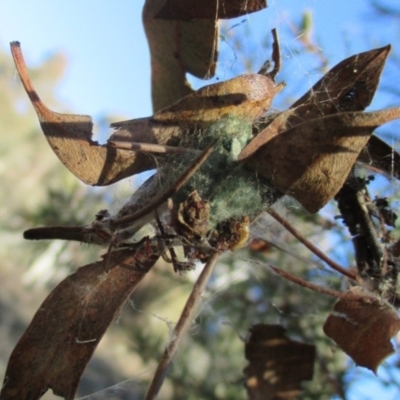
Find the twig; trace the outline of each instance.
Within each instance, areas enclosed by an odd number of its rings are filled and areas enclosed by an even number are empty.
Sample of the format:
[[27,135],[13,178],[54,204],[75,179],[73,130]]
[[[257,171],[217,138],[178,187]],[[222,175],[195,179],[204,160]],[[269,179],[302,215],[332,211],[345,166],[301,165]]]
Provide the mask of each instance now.
[[309,289],[323,294],[338,298],[350,297],[349,294],[326,288],[312,283],[295,276],[288,272],[273,266],[269,264],[266,265],[279,275],[292,282]]
[[269,60],[266,61],[257,73],[268,76],[274,81],[277,74],[280,72],[281,68],[281,59],[279,39],[276,29],[274,28],[271,32],[273,37],[272,54],[272,61],[274,62],[274,66],[271,72],[268,72],[268,68],[269,69],[271,64]]
[[336,196],[335,196],[341,216],[351,235],[355,251],[355,258],[360,276],[365,277],[382,278],[382,269],[385,265],[385,258],[384,249],[380,241],[379,235],[372,221],[368,207],[370,200],[367,188],[370,179],[361,179],[354,176],[350,175]]
[[179,191],[186,182],[190,179],[206,160],[213,150],[215,145],[218,140],[218,137],[208,145],[205,149],[193,162],[187,169],[178,179],[175,183],[165,190],[155,199],[149,204],[138,211],[132,214],[123,217],[109,220],[111,227],[115,227],[132,222],[148,214],[153,211],[165,202],[172,196]]
[[103,227],[98,224],[96,228],[93,223],[86,226],[80,226],[72,227],[62,226],[46,227],[32,228],[24,231],[23,235],[24,239],[31,240],[52,240],[56,239],[60,240],[75,241],[82,243],[94,244],[102,246],[107,245],[110,241],[112,235],[105,226]]
[[337,263],[333,260],[326,256],[326,254],[319,249],[312,243],[307,239],[298,231],[286,220],[273,209],[269,209],[268,213],[275,219],[284,227],[304,245],[318,257],[322,260],[329,266],[336,271],[341,273],[351,279],[356,280],[356,275],[347,269],[343,267]]
[[[177,272],[194,268],[193,264],[189,262],[180,262],[173,246],[170,245],[170,241],[166,238],[165,242],[169,251],[171,258],[166,257],[165,252],[163,255],[164,260],[169,263],[172,263],[174,268],[174,272]],[[162,223],[159,216],[158,210],[156,208],[155,213],[155,219],[161,235],[161,237],[166,237],[166,233]]]
[[271,79],[275,81],[275,79],[276,75],[280,72],[281,68],[281,60],[280,47],[279,38],[277,32],[276,28],[272,29],[273,42],[272,59],[274,63],[274,67],[272,71],[268,74],[271,78]]
[[214,253],[204,267],[200,275],[195,284],[182,312],[178,322],[172,334],[170,342],[165,350],[146,395],[145,400],[152,400],[156,398],[162,385],[167,373],[176,354],[180,344],[192,321],[199,302],[204,290],[217,262],[219,254],[218,253]]
[[146,143],[133,142],[117,141],[108,141],[108,144],[116,148],[121,149],[127,150],[140,151],[152,153],[175,154],[199,154],[200,152],[199,150],[182,147],[169,146],[165,145]]
[[[31,240],[46,240],[51,239],[70,240],[82,242],[91,242],[89,236],[87,232],[83,226],[76,227],[56,226],[46,227],[32,228],[27,230],[23,232],[24,239]],[[92,242],[97,243],[95,238],[93,238]]]

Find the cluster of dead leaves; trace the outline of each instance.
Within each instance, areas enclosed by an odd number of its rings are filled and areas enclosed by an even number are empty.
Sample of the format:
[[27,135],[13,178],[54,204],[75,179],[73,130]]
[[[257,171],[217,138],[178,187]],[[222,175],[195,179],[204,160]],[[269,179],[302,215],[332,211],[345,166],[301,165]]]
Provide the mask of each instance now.
[[[266,6],[261,2],[232,2],[232,9],[214,7],[220,2],[210,1],[201,10],[203,20],[187,25],[191,19],[200,15],[196,3],[170,0],[160,11],[158,2],[146,2],[144,13],[145,26],[151,47],[158,18],[165,24],[165,33],[178,28],[188,32],[184,38],[193,37],[202,42],[200,47],[179,42],[180,70],[169,65],[168,45],[161,45],[162,54],[152,50],[153,63],[161,63],[166,72],[159,75],[153,89],[156,109],[163,108],[152,116],[113,124],[115,131],[106,145],[100,145],[92,140],[92,122],[90,116],[55,113],[42,103],[29,78],[18,42],[11,43],[12,52],[21,80],[36,111],[44,134],[50,146],[63,164],[78,178],[89,185],[108,185],[143,171],[156,168],[155,156],[139,150],[141,145],[170,146],[190,142],[191,130],[218,120],[223,114],[232,114],[251,120],[258,133],[239,156],[239,162],[268,180],[280,192],[294,197],[310,212],[316,212],[339,192],[356,162],[367,164],[384,173],[394,173],[398,179],[400,171],[399,155],[372,133],[378,126],[400,117],[400,108],[370,112],[363,111],[370,103],[376,90],[383,67],[390,50],[390,46],[361,53],[346,59],[332,69],[289,109],[266,122],[261,117],[269,108],[274,96],[283,88],[267,75],[248,74],[192,92],[182,77],[188,71],[200,76],[212,75],[216,56],[215,20],[219,18],[256,11]],[[58,285],[40,307],[33,320],[11,355],[0,399],[38,398],[50,387],[56,394],[72,400],[82,372],[106,329],[136,286],[168,246],[158,238],[144,239],[139,244],[110,251],[102,261],[83,267]],[[359,364],[375,371],[381,360],[393,351],[389,340],[399,329],[400,323],[396,313],[386,301],[375,294],[357,288],[341,296],[325,325],[325,333],[330,337]],[[246,355],[251,364],[245,371],[250,399],[276,398],[275,393],[291,398],[298,393],[299,381],[285,382],[288,375],[311,379],[314,348],[290,342],[283,335],[282,328],[255,326],[246,349]],[[174,101],[158,95],[157,86],[171,81],[173,73],[180,74],[181,87],[174,91]],[[80,232],[79,240],[107,244],[111,237],[109,232],[95,229]],[[267,350],[266,360],[258,361],[259,339]],[[214,61],[207,65],[193,62],[197,57]],[[305,365],[301,373],[293,372],[294,364]],[[202,54],[189,54],[193,47]],[[208,26],[199,36],[198,31]],[[265,398],[265,391],[272,394]]]

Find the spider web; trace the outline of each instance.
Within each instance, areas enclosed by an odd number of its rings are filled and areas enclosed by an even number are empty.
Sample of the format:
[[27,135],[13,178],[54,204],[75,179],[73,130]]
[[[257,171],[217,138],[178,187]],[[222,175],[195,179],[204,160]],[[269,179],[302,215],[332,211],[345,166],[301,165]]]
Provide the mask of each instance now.
[[[304,340],[320,340],[326,353],[333,352],[318,330],[332,301],[315,294],[271,274],[267,267],[268,263],[280,266],[295,274],[325,286],[339,289],[343,283],[291,237],[275,222],[264,215],[254,226],[253,235],[271,243],[271,247],[264,254],[250,255],[245,251],[227,255],[222,259],[215,275],[210,283],[193,327],[175,362],[170,381],[183,382],[186,373],[190,378],[185,381],[187,399],[199,393],[198,382],[208,382],[209,387],[215,387],[214,398],[232,398],[232,392],[241,392],[241,371],[245,364],[241,339],[250,325],[259,322],[281,323],[292,333]],[[211,81],[221,81],[245,72],[256,72],[270,56],[271,50],[270,28],[276,27],[280,35],[282,55],[282,71],[277,79],[286,81],[287,87],[277,98],[273,106],[274,110],[285,109],[316,82],[326,70],[326,58],[331,68],[339,60],[357,51],[349,51],[345,46],[354,46],[337,31],[343,56],[333,56],[333,49],[321,31],[309,31],[308,48],[301,30],[301,11],[307,9],[317,19],[318,7],[315,1],[297,1],[296,10],[288,11],[291,6],[274,0],[266,11],[222,23],[220,53],[217,75]],[[132,354],[132,349],[142,355],[153,348],[162,349],[169,337],[171,321],[176,321],[192,282],[196,279],[197,271],[178,278],[169,276],[168,267],[160,266],[132,297],[132,307],[126,307],[117,324],[106,336],[97,351],[112,360],[112,365],[120,369],[114,386],[104,379],[104,389],[80,398],[89,399],[116,398],[140,398],[146,385],[143,381],[150,378],[155,369],[155,359],[138,361]],[[321,213],[323,221],[302,214],[301,208],[289,199],[285,199],[276,207],[299,229],[313,240],[325,252],[346,265],[353,251],[334,216],[338,213],[331,203]],[[119,329],[128,330],[136,324],[143,332],[156,331],[155,337],[144,350],[132,344],[138,337],[120,338]],[[371,189],[392,197],[398,197],[398,190],[395,185],[386,186],[384,181],[380,181]],[[83,378],[80,394],[85,392],[83,388],[92,373],[102,373],[98,358],[94,359]],[[126,189],[111,189],[112,208],[123,201]],[[341,371],[346,361],[339,353],[328,359],[338,366],[333,371]],[[388,126],[386,129],[391,146],[397,144],[396,130]],[[209,353],[234,354],[228,359],[213,359]],[[107,351],[108,347],[121,347],[119,356]],[[216,365],[219,373],[212,377],[209,370]],[[327,42],[322,51],[316,36]],[[205,84],[192,78],[193,86],[198,87]],[[317,393],[317,388],[309,387],[309,395]],[[384,107],[390,104],[389,97],[385,96]],[[125,368],[129,362],[140,368]],[[332,225],[328,233],[322,226]],[[122,374],[128,378],[118,382]],[[157,290],[157,284],[166,291]],[[168,381],[165,395],[168,399]],[[361,51],[370,47],[367,43]]]

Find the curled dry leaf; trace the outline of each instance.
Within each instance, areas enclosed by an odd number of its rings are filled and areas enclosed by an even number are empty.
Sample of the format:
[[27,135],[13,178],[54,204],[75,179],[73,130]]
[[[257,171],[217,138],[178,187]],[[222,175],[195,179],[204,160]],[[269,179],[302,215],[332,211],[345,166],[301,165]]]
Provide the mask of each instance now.
[[349,112],[330,115],[312,120],[296,126],[274,137],[260,148],[257,152],[247,159],[246,163],[267,179],[280,191],[293,197],[301,203],[307,211],[312,213],[316,212],[331,199],[335,196],[345,181],[359,154],[368,141],[374,130],[379,126],[392,120],[400,118],[400,107],[386,110],[367,113],[361,112]]
[[393,347],[390,340],[400,329],[400,320],[395,310],[387,303],[365,291],[360,287],[356,287],[348,292],[348,296],[339,299],[336,303],[333,311],[329,316],[325,323],[323,328],[326,335],[332,339],[354,360],[357,365],[365,367],[371,370],[375,373],[379,365],[385,358],[394,353]]
[[20,78],[37,114],[44,134],[50,146],[63,164],[76,176],[85,183],[91,185],[108,185],[133,174],[141,172],[152,167],[153,161],[143,153],[128,152],[109,146],[101,146],[96,142],[92,140],[92,121],[90,117],[85,115],[62,114],[51,111],[41,101],[34,89],[29,77],[18,41],[10,45],[12,53]]
[[80,268],[62,282],[52,291],[39,308],[32,321],[13,351],[8,364],[0,397],[2,399],[39,399],[50,387],[56,395],[69,399],[73,399],[82,373],[104,333],[134,289],[154,264],[163,250],[163,244],[145,238],[135,249],[131,248],[114,251],[106,259]]
[[203,123],[208,124],[216,121],[226,114],[231,114],[244,119],[251,120],[258,118],[269,109],[274,96],[282,89],[283,85],[276,85],[269,77],[258,74],[245,74],[229,80],[206,86],[189,95],[173,105],[156,113],[153,118],[155,121],[165,123],[179,123],[180,126],[199,124]]
[[240,17],[263,9],[267,7],[266,0],[204,0],[200,2],[197,0],[167,0],[159,12],[157,13],[156,18],[177,20],[206,19],[226,19]]
[[218,41],[219,31],[217,20],[202,20],[198,19],[191,21],[164,20],[155,18],[156,14],[160,11],[166,0],[146,0],[143,10],[143,23],[151,54],[152,84],[152,94],[153,110],[157,111],[170,105],[193,91],[186,79],[186,72],[203,79],[210,78],[215,74],[218,51]]
[[190,139],[193,135],[191,128],[206,123],[211,123],[221,119],[223,115],[231,113],[235,116],[242,117],[246,119],[254,119],[258,117],[269,108],[275,94],[280,91],[283,85],[277,85],[268,77],[257,74],[250,74],[237,77],[227,81],[207,86],[185,97],[175,104],[158,112],[151,118],[136,119],[111,124],[116,130],[109,140],[115,142],[121,141],[130,142],[141,142],[165,144],[172,143],[190,143]]
[[248,394],[249,400],[273,400],[298,398],[301,391],[301,383],[305,380],[311,380],[313,376],[315,353],[315,346],[294,341],[291,340],[284,335],[285,329],[278,325],[257,324],[250,329],[250,335],[245,345],[245,354],[249,364],[244,370],[246,379],[245,384]]

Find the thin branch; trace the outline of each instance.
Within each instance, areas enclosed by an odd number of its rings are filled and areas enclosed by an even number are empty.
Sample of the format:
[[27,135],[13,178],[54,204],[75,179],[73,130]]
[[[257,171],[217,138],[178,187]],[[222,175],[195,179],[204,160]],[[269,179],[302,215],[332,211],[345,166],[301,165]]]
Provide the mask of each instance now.
[[386,254],[380,240],[380,235],[371,219],[370,210],[367,203],[371,203],[367,188],[370,178],[364,179],[357,178],[351,174],[335,197],[341,216],[351,235],[355,251],[355,257],[359,275],[363,277],[367,276],[377,278],[383,276],[382,269],[385,265]]
[[83,226],[70,227],[62,226],[53,226],[51,227],[46,227],[32,228],[24,231],[23,235],[24,239],[31,240],[47,240],[52,239],[69,240],[82,242],[87,243],[97,243],[96,238],[94,236],[92,242],[90,236]]
[[208,281],[211,276],[218,259],[219,254],[215,252],[211,257],[204,267],[200,275],[195,284],[182,312],[178,322],[173,332],[170,342],[165,350],[146,395],[145,400],[152,400],[156,398],[158,394],[173,360],[178,350],[180,344],[184,336],[188,330],[193,320],[195,312],[199,303]]
[[281,58],[280,47],[279,38],[277,32],[276,28],[272,29],[273,42],[272,59],[274,63],[274,67],[272,71],[268,74],[271,78],[271,79],[275,81],[275,79],[276,75],[280,72],[281,68]]
[[125,150],[140,151],[152,153],[173,154],[199,154],[200,152],[199,150],[182,147],[169,146],[165,145],[146,143],[133,142],[117,141],[108,141],[108,144],[116,148]]
[[329,266],[333,269],[351,279],[356,280],[356,274],[355,274],[342,266],[331,259],[323,252],[307,239],[298,231],[285,219],[275,211],[269,208],[268,213],[275,219],[284,227],[294,236],[305,246]]
[[264,75],[270,77],[274,82],[276,75],[281,71],[281,59],[279,39],[276,29],[274,28],[271,32],[273,37],[272,54],[272,61],[274,62],[274,66],[270,73],[268,70],[271,66],[270,60],[267,60],[262,66],[258,72],[258,74]]
[[339,298],[349,297],[348,293],[345,293],[323,287],[312,283],[296,276],[288,272],[273,266],[269,264],[266,265],[276,273],[286,279],[301,286],[320,293],[334,297]]
[[[173,246],[171,246],[170,242],[168,239],[164,239],[171,257],[169,260],[166,256],[164,252],[163,256],[164,260],[169,263],[172,263],[174,268],[174,272],[177,272],[194,268],[194,263],[190,262],[191,261],[184,262],[180,262]],[[155,213],[155,217],[158,228],[162,237],[166,237],[166,233],[162,223],[159,216],[158,210],[156,208]]]

